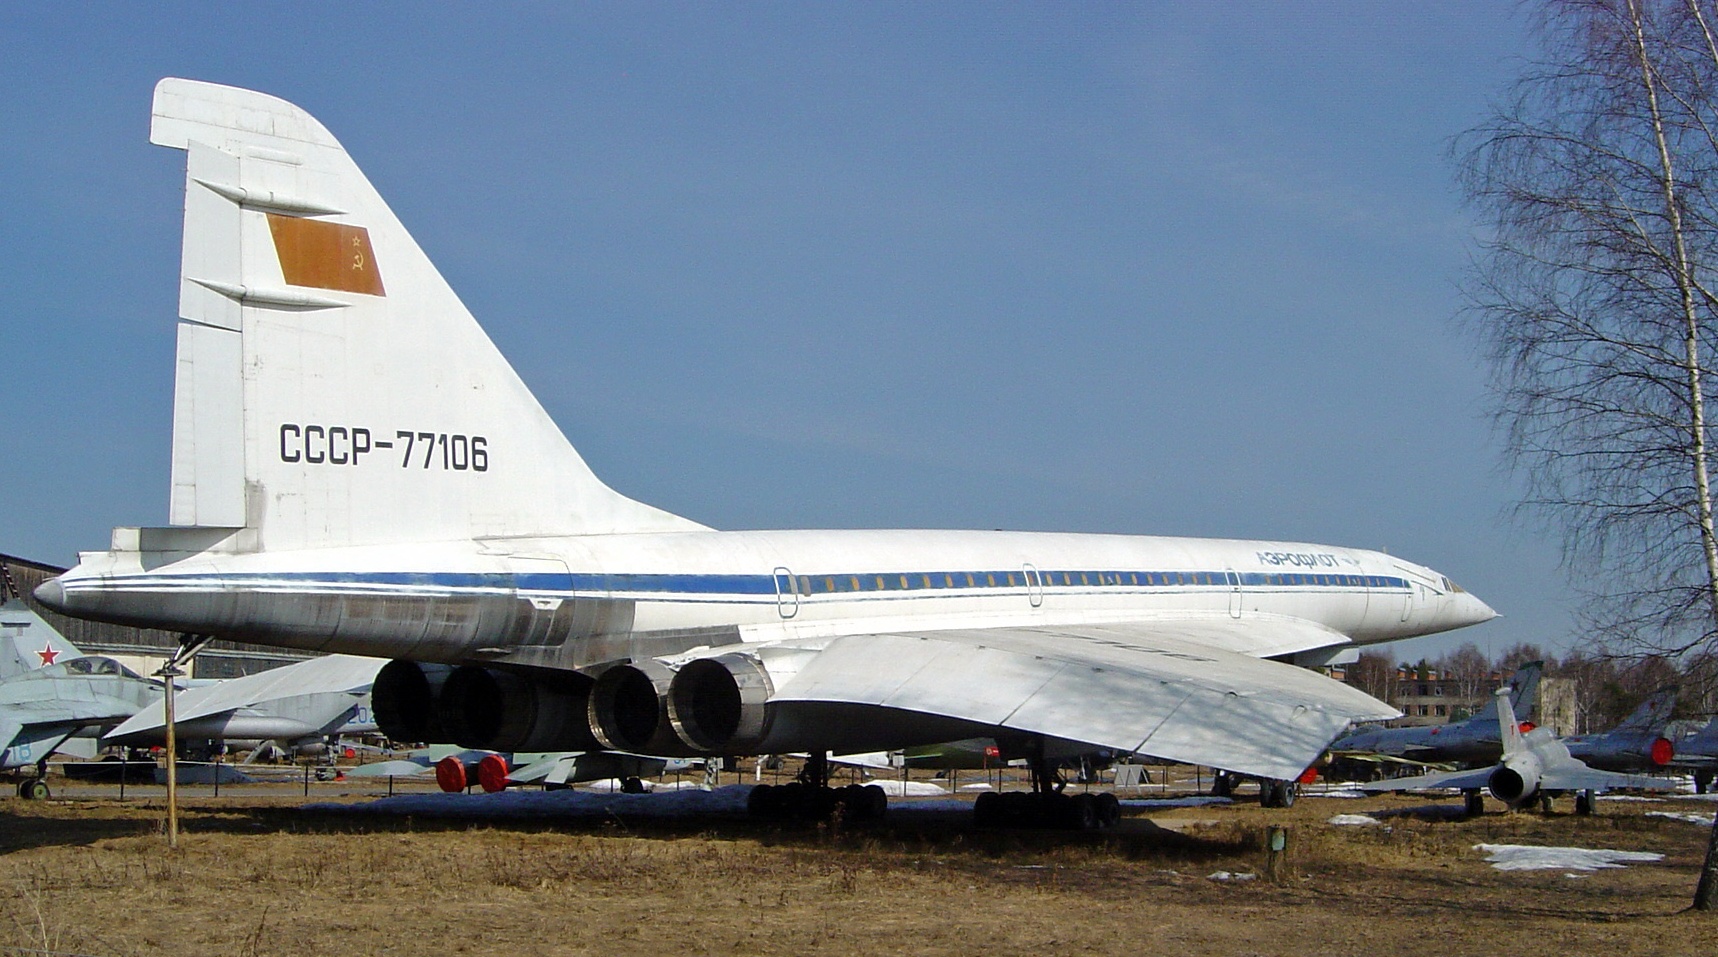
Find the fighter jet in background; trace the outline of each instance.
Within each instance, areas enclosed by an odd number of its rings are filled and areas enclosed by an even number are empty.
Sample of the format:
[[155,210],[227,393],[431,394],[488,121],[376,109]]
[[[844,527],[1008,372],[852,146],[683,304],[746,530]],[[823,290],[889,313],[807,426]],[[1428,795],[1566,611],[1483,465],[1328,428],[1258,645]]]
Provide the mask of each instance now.
[[93,737],[162,698],[162,683],[141,677],[112,658],[85,655],[16,597],[0,606],[0,710],[0,771],[30,770],[18,785],[19,796],[32,799],[46,798],[49,792],[44,779],[48,758],[75,737]]
[[[371,687],[384,660],[345,655],[330,655],[182,691],[175,700],[175,730],[178,741],[245,742],[276,741],[292,753],[316,753],[331,737],[377,731],[371,707]],[[158,700],[106,733],[103,743],[130,746],[154,746],[165,742],[165,707]]]
[[1667,768],[1676,756],[1677,748],[1665,735],[1678,694],[1678,687],[1672,686],[1653,692],[1633,712],[1614,728],[1607,732],[1565,737],[1561,739],[1573,757],[1594,768],[1623,772],[1650,772]]
[[1523,734],[1510,705],[1508,688],[1496,691],[1498,725],[1502,744],[1502,761],[1492,767],[1395,779],[1361,785],[1363,791],[1380,792],[1446,788],[1464,791],[1470,815],[1481,811],[1481,789],[1514,809],[1539,799],[1548,810],[1550,799],[1568,792],[1576,793],[1576,814],[1592,814],[1596,793],[1614,789],[1672,790],[1675,784],[1668,779],[1594,769],[1570,755],[1569,749],[1546,728],[1535,728]]
[[[1389,728],[1362,725],[1333,743],[1330,750],[1333,757],[1356,759],[1394,758],[1420,764],[1491,764],[1500,759],[1502,748],[1498,720],[1498,699],[1495,695],[1478,713],[1462,721],[1441,725]],[[1506,684],[1510,706],[1514,713],[1531,714],[1543,668],[1543,662],[1535,661],[1520,665]]]

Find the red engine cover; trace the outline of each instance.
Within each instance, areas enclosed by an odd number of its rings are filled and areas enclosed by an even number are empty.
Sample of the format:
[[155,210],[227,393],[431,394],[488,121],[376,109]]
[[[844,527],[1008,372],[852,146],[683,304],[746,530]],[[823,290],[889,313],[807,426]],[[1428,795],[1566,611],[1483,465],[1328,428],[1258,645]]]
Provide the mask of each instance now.
[[1660,736],[1651,744],[1650,757],[1655,765],[1665,766],[1674,758],[1675,752],[1672,742]]
[[496,793],[504,790],[508,784],[509,769],[507,760],[498,754],[491,754],[484,757],[478,764],[478,780],[483,790],[488,793]]
[[463,761],[457,755],[449,755],[436,763],[435,774],[438,785],[444,792],[452,793],[464,791],[469,783]]

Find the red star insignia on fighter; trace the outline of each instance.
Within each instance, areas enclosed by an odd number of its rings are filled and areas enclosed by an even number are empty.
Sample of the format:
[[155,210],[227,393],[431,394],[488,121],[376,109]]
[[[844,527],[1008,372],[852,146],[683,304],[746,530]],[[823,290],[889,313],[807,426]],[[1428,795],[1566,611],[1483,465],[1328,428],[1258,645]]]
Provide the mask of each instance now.
[[54,664],[60,652],[53,649],[50,644],[37,653],[41,659],[42,666],[48,666]]

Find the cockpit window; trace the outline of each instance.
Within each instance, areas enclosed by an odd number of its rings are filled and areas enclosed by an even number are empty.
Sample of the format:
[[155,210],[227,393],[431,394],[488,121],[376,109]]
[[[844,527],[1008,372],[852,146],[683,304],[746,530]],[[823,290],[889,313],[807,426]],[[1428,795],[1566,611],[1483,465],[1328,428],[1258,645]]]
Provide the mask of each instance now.
[[1443,576],[1442,580],[1445,591],[1451,593],[1464,593],[1465,590],[1448,578]]
[[66,673],[72,675],[114,676],[139,677],[114,659],[97,656],[87,656],[66,661]]

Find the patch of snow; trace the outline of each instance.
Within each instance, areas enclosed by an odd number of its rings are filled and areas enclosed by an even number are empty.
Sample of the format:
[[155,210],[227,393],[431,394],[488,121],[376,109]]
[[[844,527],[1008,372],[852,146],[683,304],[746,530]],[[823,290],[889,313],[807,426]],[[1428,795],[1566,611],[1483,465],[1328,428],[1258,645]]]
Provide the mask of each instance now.
[[1250,881],[1257,878],[1257,874],[1249,872],[1245,873],[1238,873],[1220,870],[1207,876],[1207,880],[1220,881]]
[[961,792],[988,791],[995,790],[989,783],[976,783],[972,784],[962,785],[957,789]]
[[1382,824],[1378,819],[1362,814],[1340,814],[1328,819],[1327,824],[1338,826],[1369,826]]
[[[606,794],[622,792],[623,784],[620,779],[611,778],[592,781],[579,785],[580,789],[595,793],[602,793]],[[640,781],[646,793],[656,790],[655,781]]]
[[1609,801],[1638,802],[1658,803],[1663,799],[1658,798],[1634,795],[1625,795],[1606,793],[1598,795],[1602,800]]
[[1626,863],[1643,863],[1661,861],[1664,855],[1658,853],[1585,848],[1479,844],[1473,848],[1486,853],[1486,860],[1499,870],[1523,870],[1552,869],[1589,871],[1604,868],[1620,868]]
[[887,795],[893,798],[910,797],[939,797],[948,795],[947,790],[936,784],[925,781],[908,781],[877,779],[868,784],[882,788]]
[[1647,811],[1643,816],[1668,818],[1709,827],[1714,823],[1712,816],[1693,813],[1683,813],[1660,811]]

